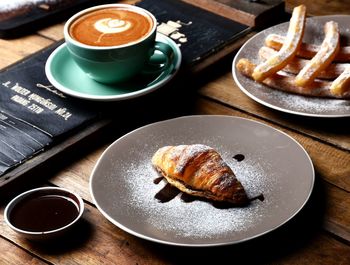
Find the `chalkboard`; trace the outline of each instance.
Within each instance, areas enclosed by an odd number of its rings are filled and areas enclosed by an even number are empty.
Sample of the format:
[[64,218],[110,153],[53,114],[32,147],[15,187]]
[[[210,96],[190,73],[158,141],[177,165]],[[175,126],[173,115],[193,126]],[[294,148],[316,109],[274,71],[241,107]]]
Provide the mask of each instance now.
[[52,86],[47,79],[45,74],[44,67],[46,61],[49,55],[61,42],[54,45],[31,56],[22,61],[3,70],[0,74],[0,176],[17,166],[25,162],[40,152],[44,151],[54,143],[58,139],[69,136],[71,132],[84,125],[91,123],[99,117],[100,112],[93,107],[90,102],[82,101],[66,96]]

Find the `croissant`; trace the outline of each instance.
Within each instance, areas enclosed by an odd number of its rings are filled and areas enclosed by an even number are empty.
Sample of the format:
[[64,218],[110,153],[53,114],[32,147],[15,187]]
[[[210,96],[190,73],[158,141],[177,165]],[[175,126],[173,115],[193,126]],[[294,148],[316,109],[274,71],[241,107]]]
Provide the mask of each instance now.
[[158,149],[152,158],[152,163],[155,168],[169,183],[185,193],[195,196],[203,197],[214,201],[223,202],[227,202],[235,204],[247,204],[249,201],[243,186],[236,177],[232,170],[223,160],[219,153],[209,146],[198,144],[189,145],[167,146]]

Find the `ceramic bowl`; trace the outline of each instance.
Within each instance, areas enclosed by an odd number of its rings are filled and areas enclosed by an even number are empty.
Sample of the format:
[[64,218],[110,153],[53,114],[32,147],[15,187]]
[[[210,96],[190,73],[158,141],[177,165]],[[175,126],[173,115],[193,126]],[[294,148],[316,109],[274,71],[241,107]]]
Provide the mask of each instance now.
[[73,227],[82,216],[84,209],[84,205],[83,201],[79,195],[66,189],[55,187],[43,187],[27,191],[17,196],[10,201],[6,207],[4,213],[4,218],[9,227],[26,238],[32,240],[45,240],[55,238],[64,234]]

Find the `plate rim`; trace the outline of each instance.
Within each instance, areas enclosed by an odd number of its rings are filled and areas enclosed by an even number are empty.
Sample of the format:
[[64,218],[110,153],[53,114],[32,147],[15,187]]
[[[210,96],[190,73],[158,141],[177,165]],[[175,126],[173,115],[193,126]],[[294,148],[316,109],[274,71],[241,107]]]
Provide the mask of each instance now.
[[[250,42],[264,34],[268,30],[272,29],[272,28],[289,24],[289,21],[285,21],[287,22],[280,23],[267,28],[259,32],[244,43],[244,45],[239,49],[235,55],[233,60],[231,69],[231,73],[235,82],[241,91],[249,97],[260,104],[273,109],[286,113],[303,116],[309,117],[324,118],[337,118],[350,117],[350,111],[346,114],[347,113],[341,114],[324,114],[310,113],[294,110],[283,108],[270,103],[261,99],[250,92],[241,84],[237,76],[237,72],[236,67],[237,61],[240,54]],[[341,14],[337,15],[329,15],[319,16],[307,17],[307,21],[310,20],[325,19],[348,18],[350,22],[350,15]],[[286,93],[292,96],[294,94],[281,91],[275,89],[273,90],[282,93]],[[294,96],[303,96],[297,94]],[[333,100],[332,98],[327,100]],[[323,99],[326,100],[328,99]]]
[[[115,226],[132,235],[149,241],[166,245],[188,247],[209,247],[230,245],[234,245],[248,241],[262,236],[283,226],[296,216],[305,206],[309,200],[314,189],[315,181],[315,169],[311,157],[303,146],[295,139],[286,133],[278,129],[259,121],[254,120],[242,117],[225,115],[189,115],[187,116],[182,116],[163,120],[148,124],[135,129],[123,135],[111,143],[102,153],[95,164],[89,178],[89,189],[93,202],[102,215]],[[108,215],[97,201],[93,192],[93,180],[100,163],[115,145],[120,141],[132,134],[136,132],[152,126],[156,126],[163,123],[174,122],[184,119],[197,119],[230,118],[237,120],[243,120],[264,126],[278,133],[280,133],[296,144],[305,155],[307,159],[307,163],[310,167],[312,174],[310,179],[311,183],[308,193],[304,201],[296,211],[281,223],[261,233],[239,240],[233,242],[211,243],[180,243],[158,239],[143,234],[135,231],[123,225]]]
[[55,88],[67,95],[77,98],[94,101],[119,101],[131,99],[145,95],[154,91],[158,89],[168,83],[178,72],[180,68],[182,60],[182,54],[180,49],[176,43],[172,39],[165,35],[161,33],[157,32],[156,40],[163,41],[170,44],[170,45],[176,54],[177,60],[173,64],[173,70],[165,77],[159,82],[157,82],[151,85],[135,91],[128,93],[113,95],[93,95],[86,93],[79,92],[70,88],[66,87],[56,80],[52,73],[51,68],[53,61],[57,55],[62,50],[66,48],[66,44],[65,42],[61,44],[51,53],[46,61],[45,66],[45,73],[48,80]]

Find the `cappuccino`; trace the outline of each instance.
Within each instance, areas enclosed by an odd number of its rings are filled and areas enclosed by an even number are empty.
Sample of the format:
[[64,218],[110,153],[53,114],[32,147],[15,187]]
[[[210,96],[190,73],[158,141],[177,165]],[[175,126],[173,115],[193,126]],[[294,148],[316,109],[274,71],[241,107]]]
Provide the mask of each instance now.
[[81,11],[74,15],[65,23],[64,30],[65,43],[70,55],[76,64],[90,78],[98,82],[109,84],[114,84],[128,81],[140,73],[145,69],[147,73],[153,72],[157,74],[171,64],[173,60],[173,50],[171,46],[156,40],[157,31],[156,30],[157,22],[155,17],[148,11],[144,9],[133,5],[123,4],[107,4],[89,8]]
[[152,31],[153,26],[153,22],[152,18],[148,16],[148,14],[122,7],[109,7],[111,8],[98,9],[80,16],[72,22],[69,28],[69,33],[72,38],[81,43],[92,46],[118,46],[136,42],[142,39]]

